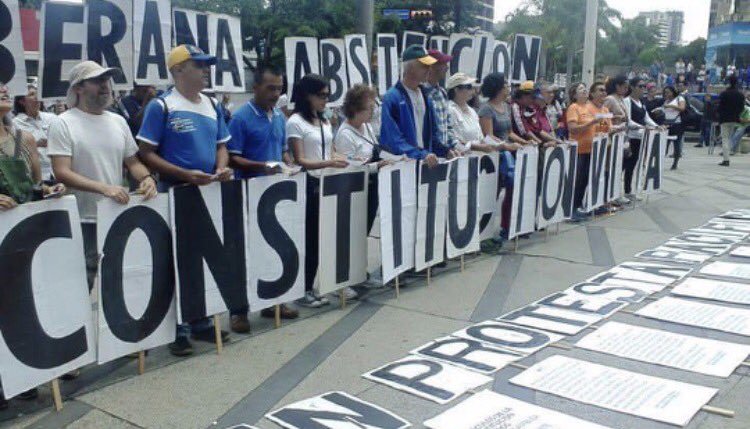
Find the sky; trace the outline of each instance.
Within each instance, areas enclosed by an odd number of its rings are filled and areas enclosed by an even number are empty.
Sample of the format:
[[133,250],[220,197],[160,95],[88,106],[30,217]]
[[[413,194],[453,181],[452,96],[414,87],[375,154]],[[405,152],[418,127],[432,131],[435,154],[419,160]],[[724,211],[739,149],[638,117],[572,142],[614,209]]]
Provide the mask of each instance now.
[[[620,11],[625,18],[633,18],[640,12],[658,10],[662,11],[671,10],[682,10],[685,15],[685,21],[683,27],[683,40],[688,42],[700,37],[707,37],[710,4],[710,0],[607,0],[609,6]],[[522,4],[525,0],[495,0],[495,21],[504,20],[505,16]],[[585,0],[580,0],[582,9],[585,7]]]

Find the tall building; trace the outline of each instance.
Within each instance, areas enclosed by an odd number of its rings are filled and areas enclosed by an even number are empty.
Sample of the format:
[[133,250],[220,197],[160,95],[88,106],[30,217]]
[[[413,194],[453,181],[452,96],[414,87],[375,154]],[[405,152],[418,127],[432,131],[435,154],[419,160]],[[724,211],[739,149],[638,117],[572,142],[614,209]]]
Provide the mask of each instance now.
[[644,18],[648,26],[657,26],[659,33],[658,41],[660,47],[666,47],[670,45],[675,45],[681,43],[682,39],[682,32],[684,21],[684,13],[681,11],[653,11],[649,12],[642,12],[637,16]]
[[494,23],[494,0],[475,0],[478,5],[478,8],[476,17],[482,30],[489,32],[493,31]]
[[750,0],[712,0],[711,3],[709,21],[709,29],[728,22],[746,21],[750,21]]

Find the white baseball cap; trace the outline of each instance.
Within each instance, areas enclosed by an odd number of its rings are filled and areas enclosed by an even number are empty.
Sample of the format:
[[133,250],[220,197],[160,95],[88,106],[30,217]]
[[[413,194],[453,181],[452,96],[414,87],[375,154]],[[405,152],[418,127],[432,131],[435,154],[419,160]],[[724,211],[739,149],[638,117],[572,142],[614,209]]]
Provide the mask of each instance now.
[[122,71],[118,68],[110,67],[111,68],[106,68],[93,61],[84,61],[74,66],[70,71],[69,76],[70,85],[67,91],[66,102],[69,108],[75,107],[77,103],[77,95],[73,87],[85,80],[97,78],[106,75],[121,75]]
[[476,84],[476,79],[467,75],[467,74],[461,72],[454,74],[449,77],[446,83],[446,89],[449,90],[454,88],[458,86],[471,84],[472,85]]

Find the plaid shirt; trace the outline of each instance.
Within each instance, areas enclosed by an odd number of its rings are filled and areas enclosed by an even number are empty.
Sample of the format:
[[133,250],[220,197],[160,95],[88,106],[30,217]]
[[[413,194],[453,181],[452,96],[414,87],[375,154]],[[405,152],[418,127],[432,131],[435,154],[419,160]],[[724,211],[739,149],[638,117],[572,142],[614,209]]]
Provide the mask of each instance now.
[[454,148],[457,142],[453,130],[452,120],[449,114],[449,101],[447,91],[443,88],[439,86],[433,86],[429,83],[425,83],[424,86],[431,101],[432,101],[436,115],[436,122],[441,135],[441,140],[450,148]]

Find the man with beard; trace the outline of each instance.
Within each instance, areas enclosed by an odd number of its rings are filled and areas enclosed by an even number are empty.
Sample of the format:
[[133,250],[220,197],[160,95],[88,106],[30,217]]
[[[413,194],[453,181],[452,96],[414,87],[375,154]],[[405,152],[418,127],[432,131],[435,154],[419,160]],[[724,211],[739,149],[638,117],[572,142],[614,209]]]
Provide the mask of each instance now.
[[[275,67],[261,66],[255,70],[253,90],[254,98],[236,111],[229,122],[229,128],[232,138],[228,146],[231,166],[235,168],[235,178],[248,178],[281,173],[280,162],[290,161],[286,145],[286,122],[284,113],[276,106],[283,89],[283,73]],[[248,308],[231,312],[231,329],[238,333],[246,333],[250,331],[250,325],[247,316]],[[298,317],[298,312],[282,304],[280,310],[281,318],[294,319]],[[271,307],[261,310],[262,317],[274,318],[274,312]]]
[[112,102],[111,78],[113,74],[120,73],[120,69],[103,67],[92,61],[85,61],[71,68],[69,80],[70,86],[67,95],[67,105],[71,107],[51,124],[48,137],[48,152],[56,179],[67,186],[76,197],[81,219],[89,287],[92,288],[98,264],[96,233],[96,207],[99,200],[106,197],[125,205],[129,200],[128,189],[122,186],[124,165],[139,184],[138,192],[146,198],[156,197],[156,183],[146,167],[136,156],[138,149],[125,120],[120,116],[106,110]]
[[[216,64],[216,57],[205,54],[201,49],[190,45],[179,45],[170,52],[166,63],[174,81],[174,87],[163,95],[149,102],[145,110],[141,127],[137,137],[140,148],[139,153],[145,164],[160,175],[159,190],[166,191],[173,186],[184,184],[206,185],[215,181],[231,180],[234,172],[228,167],[229,157],[226,145],[231,138],[224,120],[221,107],[212,99],[200,92],[208,86],[210,74],[210,66]],[[176,341],[169,346],[171,353],[176,356],[187,356],[194,352],[188,337],[191,333],[193,339],[212,343],[216,340],[214,328],[208,318],[201,318],[178,326]],[[224,341],[228,341],[228,333],[221,330],[221,336]]]

